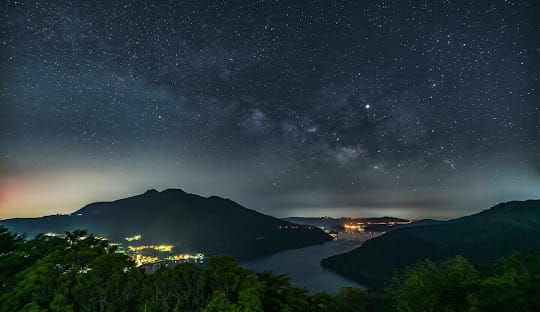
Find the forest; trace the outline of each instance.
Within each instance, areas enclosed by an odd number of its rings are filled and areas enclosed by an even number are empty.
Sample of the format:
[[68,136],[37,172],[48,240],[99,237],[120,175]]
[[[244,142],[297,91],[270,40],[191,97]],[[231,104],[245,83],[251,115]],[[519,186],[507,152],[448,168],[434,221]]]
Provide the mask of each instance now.
[[83,231],[68,232],[63,238],[40,235],[33,239],[28,239],[0,227],[0,311],[192,311],[254,312],[259,311],[335,311],[339,312],[360,311],[540,311],[540,256],[534,255],[512,254],[497,260],[487,267],[476,267],[463,257],[456,256],[440,262],[424,260],[396,274],[392,281],[383,287],[368,290],[352,287],[343,287],[335,296],[324,293],[311,294],[305,289],[295,288],[290,285],[286,276],[273,274],[269,272],[254,272],[240,266],[233,257],[222,255],[209,258],[204,265],[187,263],[169,267],[164,267],[150,274],[135,266],[130,258],[117,252],[114,246]]

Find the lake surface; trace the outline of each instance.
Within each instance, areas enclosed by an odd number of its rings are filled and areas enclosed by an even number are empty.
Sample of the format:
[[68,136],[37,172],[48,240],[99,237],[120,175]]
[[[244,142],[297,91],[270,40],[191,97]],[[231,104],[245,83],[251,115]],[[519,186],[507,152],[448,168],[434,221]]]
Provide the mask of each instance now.
[[339,233],[338,239],[321,245],[316,245],[298,249],[283,251],[269,256],[246,262],[242,262],[243,266],[256,271],[271,271],[276,274],[284,274],[288,276],[292,285],[296,287],[305,288],[311,293],[315,293],[323,291],[334,295],[342,286],[352,286],[363,287],[363,286],[331,271],[323,268],[320,264],[321,260],[330,256],[347,252],[359,246],[366,240],[375,236],[374,234],[362,233],[355,234],[345,233]]

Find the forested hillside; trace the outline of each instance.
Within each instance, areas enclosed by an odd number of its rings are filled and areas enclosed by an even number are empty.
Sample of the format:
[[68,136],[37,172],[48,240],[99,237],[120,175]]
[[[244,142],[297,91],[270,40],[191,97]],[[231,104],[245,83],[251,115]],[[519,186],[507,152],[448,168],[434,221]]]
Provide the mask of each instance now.
[[396,269],[401,270],[418,262],[427,259],[439,261],[458,255],[462,255],[476,265],[481,266],[486,266],[493,262],[496,258],[509,255],[513,252],[532,253],[540,253],[540,200],[528,200],[503,203],[477,214],[431,225],[419,226],[397,229],[379,237],[369,240],[360,247],[345,254],[333,256],[322,261],[323,266],[336,271],[348,277],[372,286],[379,287],[390,281]]

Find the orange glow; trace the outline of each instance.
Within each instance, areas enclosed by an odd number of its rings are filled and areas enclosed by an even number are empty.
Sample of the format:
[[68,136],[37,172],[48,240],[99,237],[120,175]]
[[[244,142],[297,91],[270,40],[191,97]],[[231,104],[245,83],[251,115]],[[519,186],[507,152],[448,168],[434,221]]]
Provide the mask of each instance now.
[[147,249],[152,249],[157,251],[166,252],[170,252],[175,247],[172,245],[142,245],[140,246],[128,246],[128,250],[133,252],[137,251],[141,251]]

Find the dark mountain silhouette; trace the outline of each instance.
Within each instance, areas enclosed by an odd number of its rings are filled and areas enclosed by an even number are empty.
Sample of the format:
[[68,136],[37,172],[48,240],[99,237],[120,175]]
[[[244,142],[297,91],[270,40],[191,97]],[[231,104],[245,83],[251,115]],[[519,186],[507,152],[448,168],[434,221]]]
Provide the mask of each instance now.
[[382,286],[391,279],[395,270],[404,268],[415,264],[418,260],[430,259],[438,261],[457,255],[462,255],[476,265],[483,266],[488,264],[496,258],[507,255],[513,252],[532,253],[540,253],[540,200],[530,200],[528,201],[517,201],[500,204],[477,214],[448,221],[402,228],[391,231],[379,237],[367,241],[360,247],[347,253],[330,257],[322,261],[322,265],[352,279],[374,287]]
[[161,192],[150,190],[143,194],[111,202],[99,202],[90,204],[69,215],[60,215],[37,218],[13,219],[0,221],[0,225],[4,225],[13,231],[32,237],[40,233],[51,232],[61,233],[77,229],[85,229],[92,233],[105,236],[112,241],[126,243],[125,237],[141,234],[143,238],[136,244],[173,244],[176,250],[184,252],[202,252],[210,255],[220,253],[230,254],[240,259],[247,259],[291,248],[298,248],[331,240],[330,236],[318,229],[310,226],[301,226],[247,209],[228,199],[212,196],[207,198],[185,192],[178,189],[169,189]]

